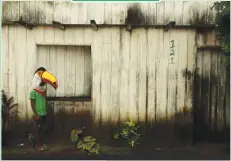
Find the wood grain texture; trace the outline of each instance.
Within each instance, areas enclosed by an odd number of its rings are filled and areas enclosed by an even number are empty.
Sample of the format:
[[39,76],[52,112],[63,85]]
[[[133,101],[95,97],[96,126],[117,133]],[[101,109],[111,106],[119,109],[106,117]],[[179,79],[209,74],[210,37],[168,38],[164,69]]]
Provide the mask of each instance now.
[[[3,38],[8,41],[3,43],[3,49],[4,53],[3,58],[6,62],[3,69],[4,79],[4,89],[12,96],[14,96],[19,104],[19,108],[23,113],[21,117],[31,119],[32,113],[28,98],[28,94],[31,84],[32,77],[35,69],[40,66],[44,66],[50,71],[56,75],[59,83],[59,88],[56,92],[50,87],[48,96],[73,96],[92,95],[92,106],[91,115],[96,124],[104,123],[106,124],[110,122],[114,124],[131,119],[142,122],[147,121],[153,124],[163,121],[171,120],[173,116],[185,108],[192,110],[192,102],[196,100],[198,108],[206,108],[212,110],[207,110],[207,122],[211,124],[211,129],[227,124],[228,110],[224,104],[227,100],[227,96],[221,93],[225,93],[226,83],[226,76],[223,72],[225,71],[221,61],[222,55],[218,58],[219,51],[206,51],[206,57],[204,51],[197,51],[197,44],[204,45],[213,43],[206,37],[214,38],[214,32],[207,34],[196,34],[195,30],[173,29],[166,31],[162,29],[134,29],[131,33],[122,28],[113,27],[107,28],[99,28],[98,32],[88,28],[69,28],[65,31],[55,28],[42,26],[29,31],[22,27],[10,27],[3,27]],[[185,72],[192,73],[197,66],[197,72],[199,79],[195,88],[197,92],[197,98],[193,98],[192,93],[193,83],[193,75],[189,78]],[[171,53],[171,40],[174,40],[174,64],[169,64],[172,60]],[[209,78],[210,86],[204,83],[205,70]],[[206,85],[209,89],[205,95],[203,94]],[[222,73],[219,79],[215,82],[218,76],[218,73]],[[207,101],[206,105],[202,105],[203,101]],[[59,103],[62,109],[63,103]],[[91,46],[83,47],[87,45]]]
[[199,2],[201,1],[194,2],[168,1],[156,3],[155,2],[141,3],[128,3],[124,2],[116,3],[87,3],[77,2],[73,3],[68,1],[49,1],[51,2],[43,1],[28,2],[26,1],[8,1],[3,3],[3,23],[12,20],[18,20],[22,16],[23,20],[35,23],[44,23],[51,24],[53,20],[61,23],[76,24],[90,24],[90,20],[95,20],[97,24],[125,24],[128,14],[127,15],[129,9],[137,10],[134,6],[138,6],[139,9],[136,12],[143,15],[143,20],[148,24],[155,24],[162,25],[166,24],[170,21],[176,21],[176,25],[187,25],[193,23],[197,23],[198,19],[202,19],[202,23],[207,24],[213,24],[215,19],[215,10],[210,8],[213,6],[213,2]]

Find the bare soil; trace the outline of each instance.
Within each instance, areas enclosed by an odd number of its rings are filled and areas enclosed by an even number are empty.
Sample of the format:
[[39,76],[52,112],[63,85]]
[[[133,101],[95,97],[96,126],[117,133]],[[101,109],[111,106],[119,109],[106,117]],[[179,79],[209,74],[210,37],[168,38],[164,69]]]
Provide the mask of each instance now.
[[230,160],[230,153],[229,148],[223,144],[209,144],[209,143],[197,145],[193,147],[170,148],[158,147],[143,148],[139,148],[132,150],[127,147],[119,147],[101,146],[101,151],[99,155],[87,155],[86,153],[76,149],[74,145],[68,144],[59,143],[49,144],[50,150],[45,152],[39,152],[34,149],[30,147],[25,145],[21,147],[11,145],[7,147],[2,149],[2,160],[13,160],[15,159],[20,160],[37,159],[35,160],[49,159],[53,159],[57,160],[62,159],[62,160],[66,159],[70,160],[83,159],[85,160],[90,159],[99,159],[103,160],[116,159],[127,159],[142,160],[142,159],[149,160],[147,159],[153,160],[157,159],[162,160],[173,160],[177,159],[194,160]]

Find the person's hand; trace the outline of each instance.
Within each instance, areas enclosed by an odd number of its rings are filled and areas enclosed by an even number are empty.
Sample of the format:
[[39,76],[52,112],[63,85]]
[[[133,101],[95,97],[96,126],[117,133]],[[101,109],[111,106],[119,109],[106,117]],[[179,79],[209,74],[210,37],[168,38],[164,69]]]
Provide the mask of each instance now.
[[37,115],[35,115],[35,119],[38,120],[41,118]]

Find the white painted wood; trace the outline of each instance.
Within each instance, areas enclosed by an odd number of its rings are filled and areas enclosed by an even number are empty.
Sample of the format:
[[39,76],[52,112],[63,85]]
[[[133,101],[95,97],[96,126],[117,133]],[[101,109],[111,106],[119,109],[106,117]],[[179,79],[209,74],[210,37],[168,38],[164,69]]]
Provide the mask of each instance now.
[[37,58],[36,54],[37,52],[35,40],[36,39],[35,34],[36,33],[35,30],[26,30],[26,55],[27,59],[25,71],[25,87],[24,92],[26,97],[26,101],[22,103],[28,104],[27,105],[27,115],[28,119],[32,119],[33,113],[30,103],[29,97],[29,93],[31,89],[32,81],[34,73],[36,69],[36,58]]
[[85,47],[84,50],[84,84],[83,95],[87,96],[91,96],[92,90],[91,92],[92,86],[92,71],[93,73],[92,68],[92,56],[90,47]]
[[210,88],[211,78],[210,71],[211,73],[211,55],[210,51],[206,50],[204,50],[203,59],[203,64],[202,68],[203,76],[203,91],[205,92],[202,92],[203,96],[202,97],[204,103],[201,108],[204,108],[205,112],[205,119],[206,123],[210,124],[209,123],[209,110],[211,106],[210,103],[210,97],[209,99],[211,90]]
[[15,60],[18,60],[17,63],[18,66],[14,66],[16,67],[15,73],[16,71],[15,76],[16,76],[18,81],[16,81],[16,88],[17,94],[16,92],[17,98],[17,102],[22,106],[19,106],[18,110],[20,111],[19,116],[18,114],[20,120],[21,118],[22,120],[26,118],[27,110],[27,108],[25,104],[23,107],[24,101],[25,103],[27,99],[24,93],[23,95],[21,91],[25,90],[26,81],[25,78],[26,65],[27,61],[26,45],[27,45],[26,40],[26,31],[24,28],[20,27],[21,28],[17,28],[17,32],[21,34],[16,34],[17,50],[17,59]]
[[[186,99],[186,103],[185,103],[187,107],[191,112],[192,110],[192,101],[193,93],[192,95],[193,81],[193,75],[196,65],[196,55],[197,51],[195,41],[196,34],[195,33],[193,30],[191,31],[188,30],[187,35],[188,33],[187,42],[187,71],[191,73],[191,76],[187,78],[187,82]],[[212,59],[207,60],[210,62],[211,60]]]
[[165,19],[164,15],[165,7],[165,2],[161,1],[163,2],[156,3],[157,11],[156,15],[157,23],[158,24],[164,24],[164,17]]
[[120,29],[120,33],[122,37],[120,41],[121,41],[121,56],[121,72],[119,84],[120,84],[119,94],[120,100],[120,106],[119,104],[120,110],[120,121],[124,121],[128,120],[128,114],[130,109],[129,106],[129,79],[130,81],[129,77],[130,67],[129,69],[130,59],[131,48],[130,44],[131,40],[130,33],[128,32],[124,29]]
[[179,55],[178,60],[179,61],[178,68],[178,82],[177,95],[178,93],[177,100],[177,105],[178,111],[181,111],[182,108],[185,108],[186,104],[185,106],[185,76],[184,78],[183,73],[187,68],[187,49],[188,51],[187,46],[187,30],[183,30],[177,35],[179,35],[178,40],[180,46],[185,46],[183,47],[179,47],[178,52]]
[[109,71],[110,76],[111,80],[111,86],[110,84],[111,92],[111,104],[110,113],[114,113],[113,114],[111,118],[112,122],[116,123],[119,122],[120,118],[120,114],[119,97],[120,84],[119,79],[121,74],[120,70],[121,66],[121,61],[120,57],[121,55],[120,46],[122,42],[121,43],[120,35],[120,31],[118,28],[114,28],[112,29],[111,30],[111,67],[111,71]]
[[176,20],[175,17],[175,11],[174,13],[175,9],[175,2],[173,1],[165,1],[164,4],[165,2],[164,17],[164,24],[168,24],[170,21],[174,21]]
[[9,38],[8,36],[9,42],[9,48],[8,46],[9,54],[9,85],[9,90],[8,92],[9,96],[13,96],[16,103],[18,100],[17,86],[18,80],[17,76],[18,60],[18,43],[17,39],[15,35],[19,34],[16,27],[9,27]]
[[149,22],[152,24],[156,24],[157,22],[157,16],[156,18],[157,8],[156,3],[154,4],[153,2],[149,2],[148,5],[148,11],[147,15],[152,17],[150,19],[149,17]]
[[101,62],[103,57],[102,52],[103,52],[102,35],[102,30],[97,31],[99,32],[93,32],[93,37],[95,37],[92,42],[92,68],[93,74],[92,72],[93,77],[92,84],[92,100],[93,104],[92,105],[93,107],[92,114],[94,117],[94,123],[96,124],[100,122],[101,118],[101,111],[102,113],[101,104],[101,82],[101,78],[103,67]]
[[[3,22],[7,22],[7,20],[18,20],[21,14],[23,19],[38,23],[52,23],[52,20],[57,21],[62,23],[81,24],[90,24],[90,19],[96,20],[97,24],[105,24],[103,23],[112,24],[123,24],[125,23],[128,7],[136,3],[129,3],[123,2],[119,3],[115,2],[111,3],[105,3],[101,2],[97,3],[89,3],[77,2],[73,3],[69,1],[37,1],[33,2],[23,1],[16,1],[14,2],[5,2],[3,5]],[[166,1],[164,2],[158,2],[160,3],[152,2],[138,3],[141,9],[142,13],[145,17],[145,19],[151,19],[150,24],[157,24],[162,25],[166,23],[170,20],[176,21],[176,24],[181,25],[186,25],[190,24],[190,20],[196,20],[194,16],[199,12],[200,18],[204,12],[206,12],[206,16],[204,21],[210,24],[214,24],[215,17],[214,13],[215,13],[214,9],[210,9],[213,5],[214,2],[209,2],[199,1],[195,2],[189,1],[185,2],[179,1]],[[192,12],[195,10],[195,13]]]
[[[65,96],[75,96],[75,92],[76,86],[75,87],[76,83],[75,85],[76,79],[76,73],[77,75],[75,68],[76,70],[75,65],[76,59],[78,59],[78,57],[76,57],[76,48],[74,47],[68,47],[66,52],[65,63],[65,79],[69,80],[68,81],[68,83],[65,83]],[[58,52],[57,54],[59,54]],[[84,69],[83,67],[82,69]]]
[[[49,52],[50,56],[49,59],[50,57],[49,64],[50,64],[49,71],[56,76],[57,76],[57,71],[58,73],[57,68],[58,64],[57,63],[57,55],[58,55],[57,51],[57,47],[55,46],[49,46]],[[56,91],[50,86],[48,86],[49,96],[56,96]],[[59,86],[59,78],[57,77],[58,84]]]
[[175,19],[176,25],[182,25],[183,23],[183,13],[184,1],[177,1],[179,2],[175,3],[175,9],[174,13],[175,15]]
[[141,122],[145,121],[146,117],[147,108],[146,104],[147,94],[146,89],[147,91],[147,39],[146,30],[144,29],[140,29],[138,30],[139,34],[137,45],[137,50],[138,58],[137,56],[138,64],[138,71],[137,69],[138,75],[138,80],[137,84],[138,88],[137,98],[138,100],[137,104],[138,108],[137,110],[138,114],[138,118],[140,122]]
[[[56,96],[65,96],[69,97],[78,96],[89,96],[90,94],[91,74],[91,70],[84,68],[90,66],[91,66],[91,57],[90,50],[84,49],[87,47],[59,46],[38,46],[38,51],[37,58],[38,62],[37,67],[44,66],[48,71],[52,72],[53,71],[56,76],[58,80],[59,89],[57,91]],[[53,96],[55,95],[53,87],[48,87],[48,96]]]
[[131,34],[131,49],[130,53],[129,76],[129,107],[128,105],[129,111],[129,119],[135,121],[137,121],[137,112],[138,114],[137,107],[137,91],[138,85],[137,81],[138,73],[138,63],[137,65],[138,59],[138,53],[137,49],[138,41],[138,30],[133,30],[133,31]]
[[179,63],[180,63],[178,59],[179,59],[179,51],[178,53],[179,47],[179,43],[180,43],[178,38],[179,36],[179,30],[172,30],[170,32],[169,30],[169,35],[168,58],[168,65],[169,63],[168,70],[168,113],[169,117],[172,121],[175,120],[175,117],[177,105],[177,89],[178,83],[177,85],[178,75],[178,71],[177,73]]
[[[196,43],[203,45],[203,39],[204,35],[199,36],[199,40],[196,40],[196,34],[194,30],[171,30],[164,32],[164,29],[134,29],[131,33],[122,28],[113,27],[107,28],[101,28],[97,31],[87,28],[80,27],[76,28],[68,28],[64,31],[58,28],[46,27],[38,27],[32,30],[27,30],[23,27],[15,26],[17,27],[10,26],[7,33],[3,28],[3,39],[9,42],[8,46],[3,43],[3,51],[8,51],[9,55],[3,56],[4,60],[8,59],[9,63],[5,69],[9,68],[9,82],[3,86],[9,86],[9,94],[16,97],[16,101],[20,103],[19,109],[27,109],[28,117],[31,118],[31,111],[28,98],[28,95],[34,70],[39,66],[43,66],[56,75],[59,83],[59,89],[56,91],[49,91],[49,96],[76,96],[89,95],[89,90],[91,87],[92,104],[93,108],[92,112],[95,123],[104,122],[102,123],[124,121],[129,119],[145,121],[147,115],[149,121],[153,123],[155,120],[168,119],[185,106],[192,107],[192,98],[190,90],[186,90],[185,86],[190,89],[192,79],[186,82],[182,72],[187,68],[191,73],[195,67],[195,60]],[[171,39],[175,39],[175,64],[170,65],[170,51],[169,47]],[[200,64],[199,74],[202,74],[202,62],[196,62]],[[81,48],[80,45],[90,45],[89,48]],[[25,58],[19,61],[20,56],[23,52]],[[215,32],[210,32],[210,38],[213,38]],[[212,44],[212,41],[206,41],[207,44]],[[23,39],[18,38],[24,35]],[[24,81],[20,81],[23,76]]]
[[[156,118],[157,120],[161,120],[164,119],[166,110],[166,106],[162,106],[162,97],[164,92],[163,88],[167,89],[166,88],[166,83],[167,82],[163,83],[164,82],[163,77],[162,79],[164,73],[163,72],[162,70],[167,67],[163,64],[164,50],[164,40],[163,29],[160,30],[158,30],[158,35],[156,35],[158,38],[157,49],[158,49],[156,57],[156,92],[157,93],[156,98]],[[163,67],[164,66],[166,67]]]
[[6,27],[2,27],[2,37],[4,37],[5,38],[3,42],[2,41],[2,46],[5,46],[2,49],[2,61],[4,64],[2,66],[2,89],[6,91],[4,92],[9,92],[9,60],[10,62],[9,57],[9,38],[8,36],[9,32],[9,28],[7,25]]
[[148,109],[147,113],[148,117],[148,121],[153,125],[155,121],[156,109],[157,102],[156,101],[157,88],[156,83],[156,67],[157,63],[158,45],[158,40],[159,42],[158,35],[159,34],[158,30],[148,30],[147,37],[148,35],[148,42],[147,51],[148,49],[147,58],[147,62],[148,72],[147,70],[148,82],[147,80],[148,86],[147,90],[148,98],[148,102],[147,100],[148,105]]
[[164,117],[165,120],[168,120],[169,118],[169,111],[167,101],[168,103],[168,88],[169,82],[168,78],[169,74],[168,72],[169,66],[169,49],[170,45],[169,40],[170,42],[169,36],[169,32],[165,32],[164,30],[163,37],[163,42],[161,46],[160,47],[162,50],[163,51],[162,56],[160,62],[161,77],[160,75],[161,82],[167,82],[164,84],[162,83],[162,91],[160,107],[162,108],[165,114]]
[[216,110],[217,106],[217,102],[218,92],[217,94],[218,88],[218,84],[217,82],[218,80],[214,78],[217,76],[218,69],[217,71],[218,67],[218,58],[217,60],[218,55],[217,54],[213,52],[211,56],[211,73],[210,78],[213,78],[211,83],[211,130],[215,130],[216,128],[216,117],[215,115],[217,114]]

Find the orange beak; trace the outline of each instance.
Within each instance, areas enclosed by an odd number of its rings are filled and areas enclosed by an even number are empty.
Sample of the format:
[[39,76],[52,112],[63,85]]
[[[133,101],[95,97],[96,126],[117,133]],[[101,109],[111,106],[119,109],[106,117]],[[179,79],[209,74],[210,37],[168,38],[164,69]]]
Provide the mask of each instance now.
[[41,77],[42,81],[45,83],[49,84],[50,85],[55,89],[59,88],[58,87],[58,83],[56,77],[52,74],[47,71],[43,72],[43,73]]

